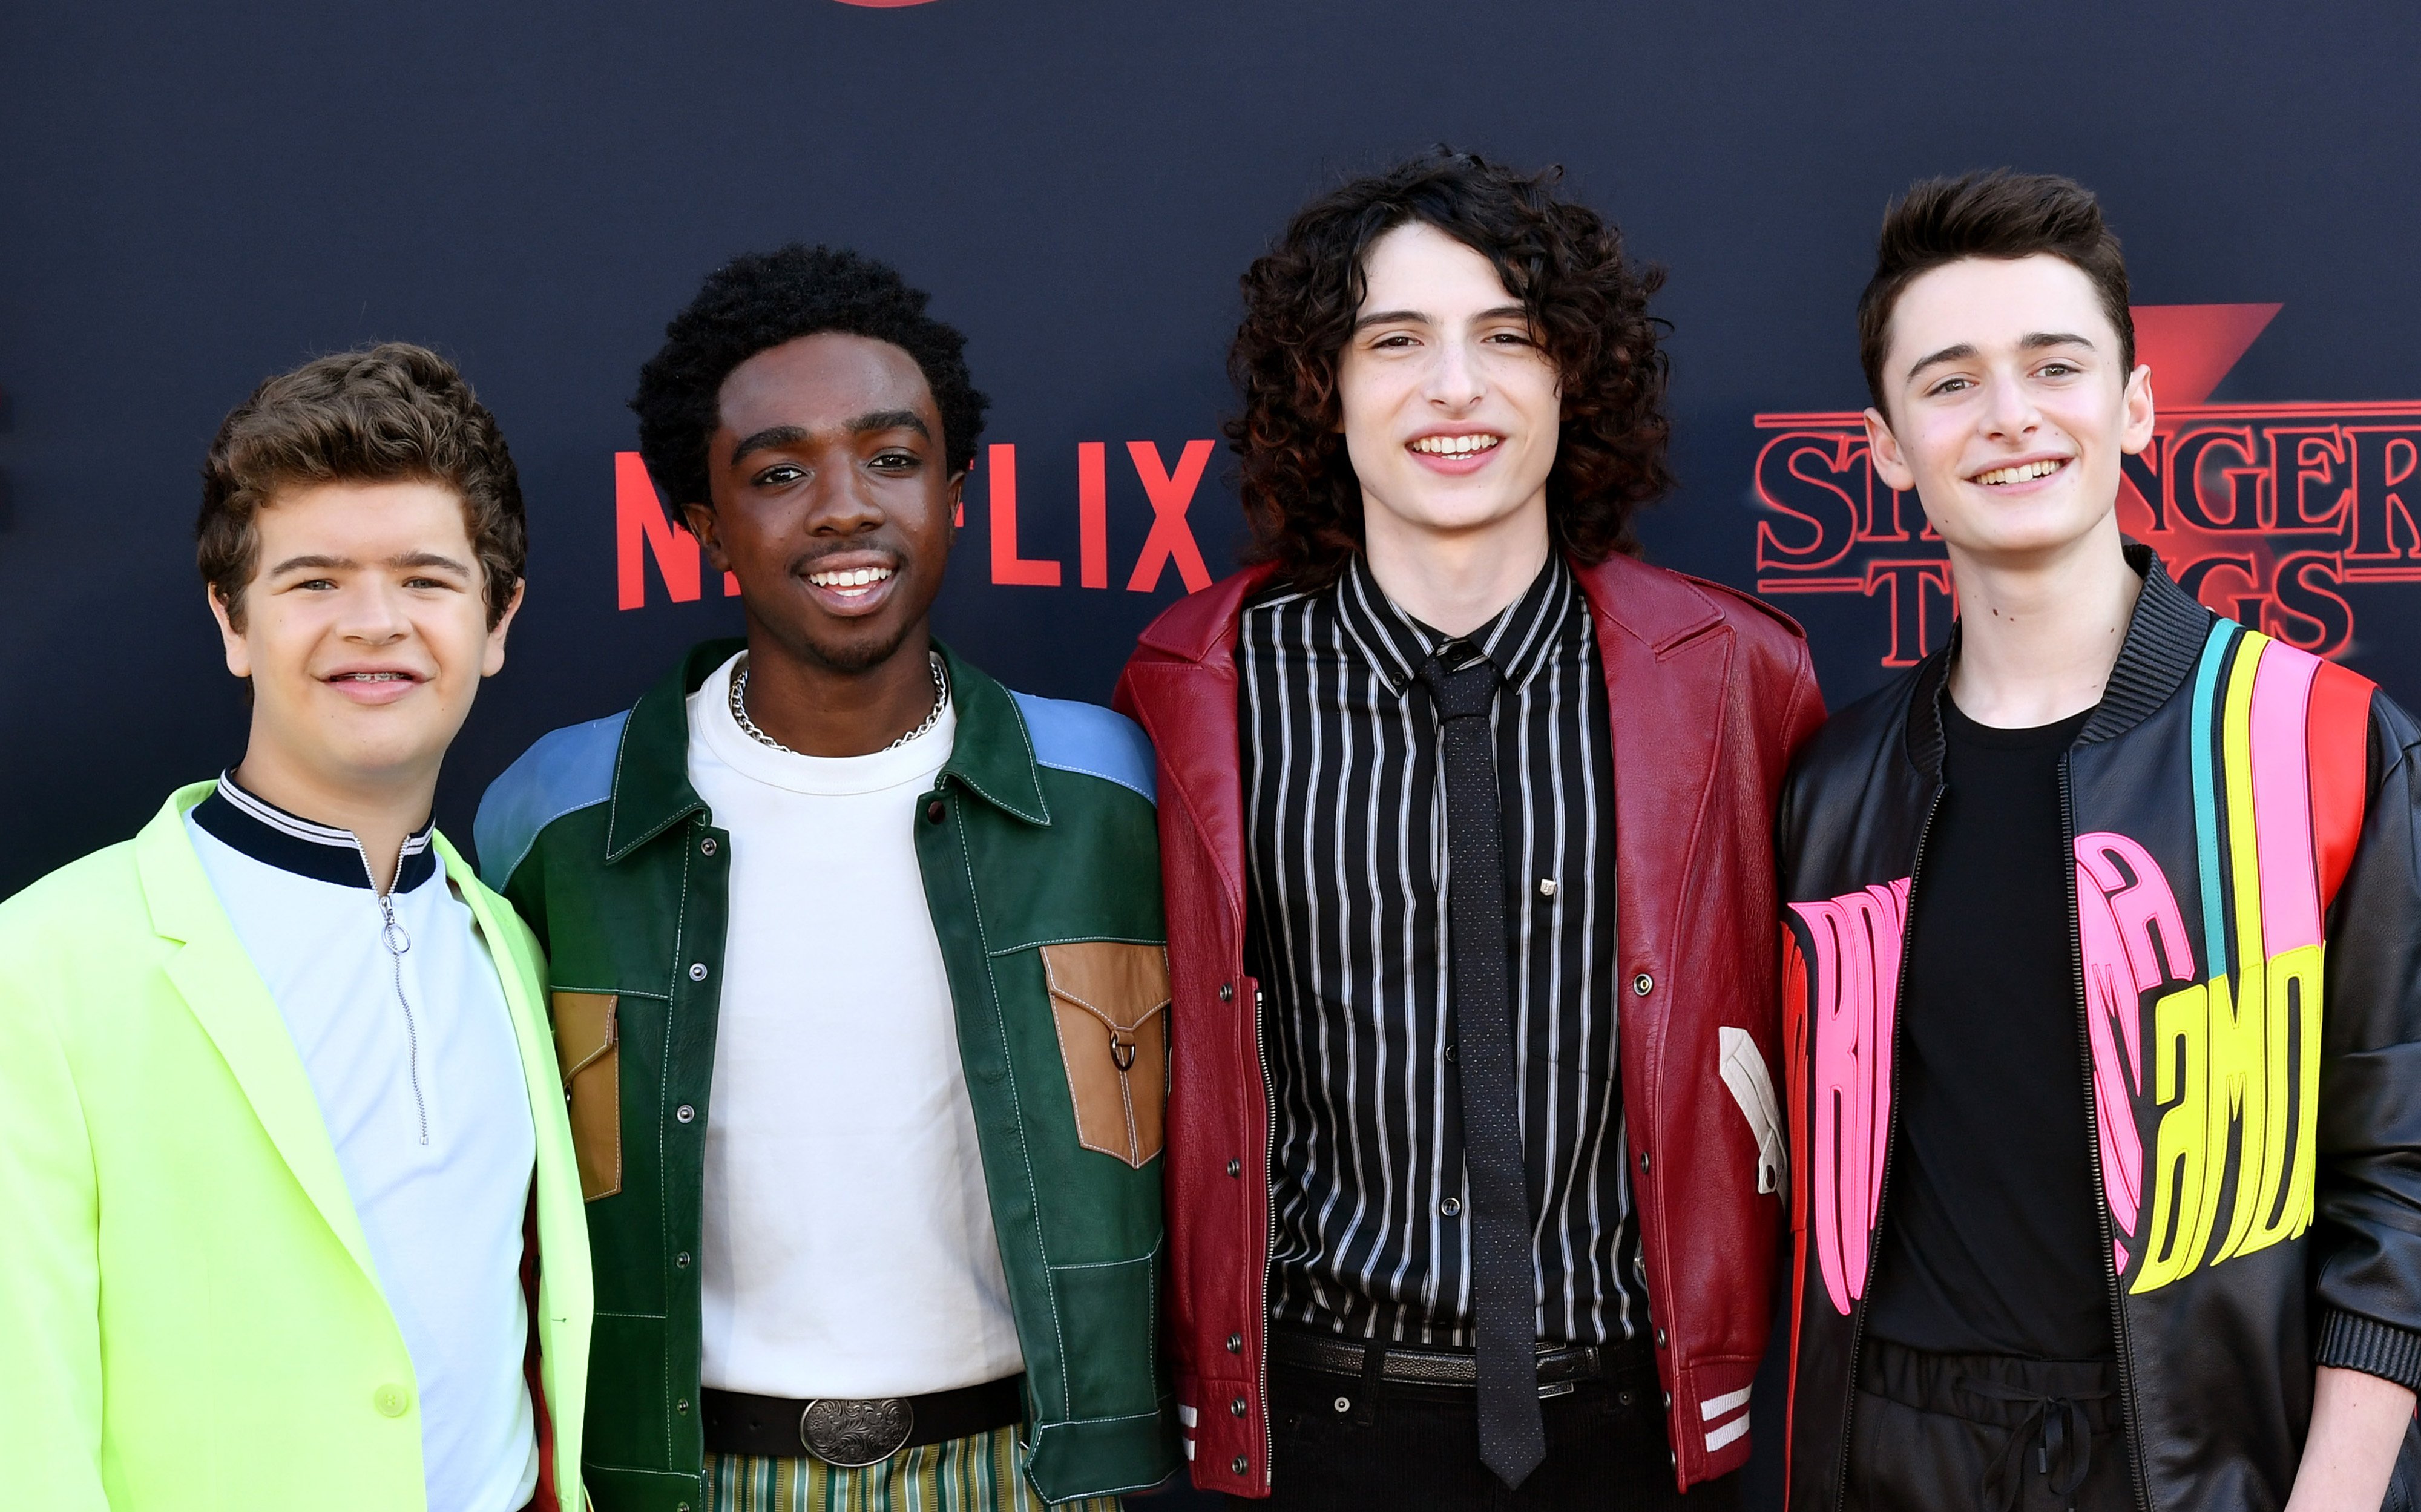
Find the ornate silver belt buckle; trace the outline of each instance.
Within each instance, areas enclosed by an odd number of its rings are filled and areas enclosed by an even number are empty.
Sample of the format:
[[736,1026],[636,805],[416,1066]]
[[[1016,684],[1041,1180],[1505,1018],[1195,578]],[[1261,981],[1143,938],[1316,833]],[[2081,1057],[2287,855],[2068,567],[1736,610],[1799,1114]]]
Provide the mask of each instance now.
[[860,1470],[891,1457],[904,1446],[914,1431],[914,1411],[909,1402],[899,1398],[866,1399],[819,1399],[809,1402],[802,1413],[799,1428],[800,1441],[807,1453],[836,1468]]

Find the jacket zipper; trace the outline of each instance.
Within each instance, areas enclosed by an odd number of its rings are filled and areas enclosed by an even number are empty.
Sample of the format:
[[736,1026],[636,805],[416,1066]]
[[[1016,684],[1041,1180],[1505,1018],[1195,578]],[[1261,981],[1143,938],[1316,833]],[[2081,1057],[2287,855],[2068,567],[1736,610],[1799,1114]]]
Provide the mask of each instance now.
[[1916,887],[1928,841],[1945,788],[1936,783],[1920,829],[1911,865],[1893,1006],[1890,1109],[1884,1132],[1885,1155],[1875,1203],[1875,1217],[1867,1230],[1867,1266],[1853,1315],[1834,1508],[1846,1507],[1853,1413],[1865,1323],[1879,1263],[1883,1221],[1885,1217],[1899,1110],[1900,1043],[1915,913]]
[[1273,1155],[1276,1129],[1272,1080],[1265,1043],[1263,992],[1257,981],[1253,994],[1254,1036],[1262,1082],[1265,1116],[1264,1177],[1265,1195],[1264,1241],[1259,1289],[1261,1303],[1259,1317],[1264,1333],[1258,1381],[1258,1397],[1262,1449],[1262,1481],[1266,1484],[1273,1483],[1273,1434],[1270,1420],[1268,1323],[1270,1313],[1270,1275],[1273,1268],[1274,1224]]
[[[2059,794],[2077,1020],[2078,1042],[2086,1112],[2086,1134],[2094,1183],[2094,1197],[2101,1244],[2100,1261],[2105,1270],[2124,1420],[2131,1449],[2141,1442],[2138,1409],[2118,1274],[2100,1145],[2097,1095],[2091,1053],[2089,1014],[2077,927],[2079,913],[2074,850],[2075,830],[2070,775],[2070,757],[2063,753],[2059,772]],[[2151,1505],[2139,1457],[2132,1451],[2128,1457],[2136,1507],[2150,1512]]]
[[[382,943],[390,959],[394,989],[407,1032],[408,1069],[418,1122],[418,1143],[424,1146],[430,1145],[429,1119],[419,1074],[415,1016],[405,991],[401,971],[402,957],[410,948],[409,934],[398,921],[392,896],[392,884],[382,892],[365,848],[356,835],[354,842],[383,916]],[[399,877],[403,854],[399,846],[396,875]]]

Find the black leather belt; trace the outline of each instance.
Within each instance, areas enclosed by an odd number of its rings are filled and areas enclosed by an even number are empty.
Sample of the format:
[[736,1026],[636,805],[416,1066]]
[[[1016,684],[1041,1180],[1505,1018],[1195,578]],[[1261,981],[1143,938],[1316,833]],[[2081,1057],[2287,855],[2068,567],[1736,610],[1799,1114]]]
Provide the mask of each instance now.
[[[1272,1329],[1269,1338],[1270,1358],[1276,1363],[1343,1376],[1419,1385],[1476,1388],[1476,1357],[1473,1352],[1378,1346],[1332,1335]],[[1576,1346],[1538,1351],[1538,1379],[1541,1388],[1586,1380],[1654,1377],[1653,1351],[1644,1341],[1635,1340],[1601,1346]]]
[[977,1385],[909,1397],[868,1399],[786,1399],[705,1388],[700,1395],[704,1447],[711,1452],[793,1458],[805,1454],[839,1468],[864,1468],[910,1448],[925,1446],[1019,1424],[1024,1416],[1023,1374]]

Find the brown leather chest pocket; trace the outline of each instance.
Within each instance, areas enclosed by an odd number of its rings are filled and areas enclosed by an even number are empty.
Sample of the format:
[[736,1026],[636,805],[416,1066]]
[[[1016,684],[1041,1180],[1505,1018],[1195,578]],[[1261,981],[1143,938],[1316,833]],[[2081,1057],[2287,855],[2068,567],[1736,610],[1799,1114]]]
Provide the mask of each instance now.
[[619,1192],[622,1181],[617,995],[557,990],[551,994],[556,1051],[568,1099],[568,1109],[584,1199],[593,1200]]
[[1164,949],[1156,945],[1114,942],[1081,942],[1042,945],[1040,949],[1081,1145],[1140,1167],[1163,1151],[1167,1058],[1167,1007],[1171,997]]

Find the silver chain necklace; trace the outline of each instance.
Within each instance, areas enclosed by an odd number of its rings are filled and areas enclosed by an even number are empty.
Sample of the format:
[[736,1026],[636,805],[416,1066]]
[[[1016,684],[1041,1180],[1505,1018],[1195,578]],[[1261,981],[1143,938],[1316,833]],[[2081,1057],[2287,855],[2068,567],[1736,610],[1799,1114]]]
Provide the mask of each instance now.
[[[757,742],[786,754],[804,755],[771,737],[753,721],[746,709],[744,697],[750,669],[744,654],[730,682],[729,709],[741,729]],[[934,729],[951,698],[942,659],[937,652],[928,652],[935,696],[931,709],[921,723],[882,748],[895,751]]]

